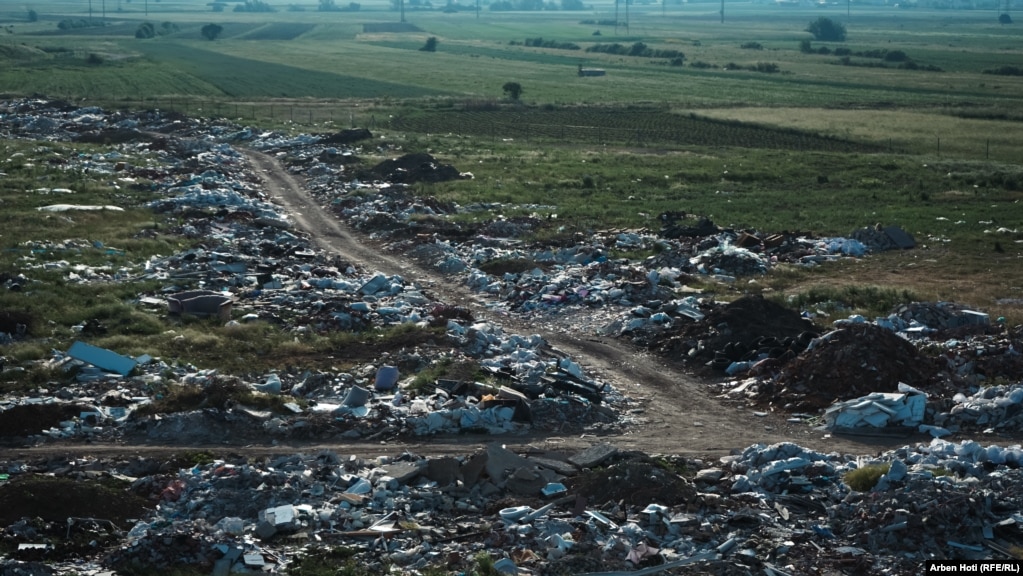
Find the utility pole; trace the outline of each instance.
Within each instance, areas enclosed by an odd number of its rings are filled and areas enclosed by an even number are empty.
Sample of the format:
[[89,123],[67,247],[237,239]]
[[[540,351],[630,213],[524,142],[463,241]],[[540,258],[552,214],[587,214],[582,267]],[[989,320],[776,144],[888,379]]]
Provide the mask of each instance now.
[[626,35],[630,34],[629,33],[629,8],[630,0],[624,0],[625,2],[625,19]]
[[400,0],[400,22],[404,23],[405,21],[404,6],[404,0]]
[[617,35],[618,30],[619,8],[619,0],[615,0],[615,34]]
[[724,8],[725,4],[724,0],[721,0],[721,6],[720,13],[721,23],[724,23],[725,16],[724,15],[725,13]]
[[89,20],[90,26],[92,23],[92,0],[89,0]]

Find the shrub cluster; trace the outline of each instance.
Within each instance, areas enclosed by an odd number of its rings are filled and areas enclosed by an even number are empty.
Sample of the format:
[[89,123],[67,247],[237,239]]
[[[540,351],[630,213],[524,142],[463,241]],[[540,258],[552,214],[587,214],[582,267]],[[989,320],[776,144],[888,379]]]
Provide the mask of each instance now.
[[992,69],[987,69],[983,70],[984,74],[1000,75],[1007,76],[1023,76],[1023,68],[1018,67],[1016,66],[1007,65]]
[[57,26],[59,30],[68,30],[98,26],[103,26],[103,24],[99,22],[90,22],[85,19],[64,19],[59,22]]
[[596,44],[586,48],[586,52],[604,53],[637,57],[675,59],[679,58],[684,59],[685,55],[681,51],[672,49],[652,49],[642,42],[636,42],[630,46],[626,46],[618,43],[606,44]]
[[780,69],[776,63],[758,62],[753,65],[742,66],[733,62],[730,62],[723,67],[728,70],[745,70],[764,73],[775,73],[780,72]]
[[541,37],[535,38],[527,38],[524,42],[510,41],[509,45],[524,45],[530,47],[537,47],[558,49],[565,50],[581,50],[580,46],[570,42],[559,42],[552,40],[546,40]]
[[247,0],[242,4],[235,5],[234,12],[274,12],[277,10],[272,6],[262,0]]

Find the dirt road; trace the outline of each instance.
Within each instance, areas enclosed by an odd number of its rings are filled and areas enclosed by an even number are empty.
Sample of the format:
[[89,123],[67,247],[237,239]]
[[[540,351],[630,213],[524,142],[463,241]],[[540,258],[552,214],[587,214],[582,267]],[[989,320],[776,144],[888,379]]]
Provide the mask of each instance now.
[[552,348],[568,355],[595,379],[612,384],[626,396],[629,423],[621,434],[547,435],[539,434],[493,437],[471,435],[425,438],[421,440],[356,441],[343,444],[254,442],[243,445],[212,444],[207,446],[53,443],[17,450],[24,457],[62,454],[112,456],[137,454],[153,457],[200,449],[213,449],[254,456],[331,448],[339,453],[369,456],[407,451],[422,455],[467,454],[494,440],[520,452],[571,453],[599,442],[609,442],[624,450],[716,458],[756,443],[792,442],[821,451],[867,455],[927,438],[835,437],[801,423],[788,422],[784,414],[754,415],[756,409],[716,395],[713,388],[685,373],[680,367],[623,341],[579,333],[566,326],[545,329],[513,315],[496,317],[483,298],[458,282],[401,257],[386,253],[380,245],[353,231],[316,203],[299,182],[269,155],[250,150],[244,151],[268,194],[291,214],[297,226],[309,233],[316,245],[368,270],[399,276],[416,284],[435,301],[470,308],[477,318],[493,321],[512,333],[542,335]]
[[[502,438],[510,444],[521,444],[547,450],[575,450],[599,441],[608,441],[624,449],[703,456],[720,456],[758,442],[769,443],[790,441],[819,450],[849,453],[874,453],[887,447],[903,445],[910,439],[832,437],[803,424],[787,422],[784,415],[755,416],[753,408],[720,398],[708,387],[664,360],[621,341],[562,331],[543,330],[513,316],[494,318],[481,296],[459,283],[407,260],[383,252],[381,247],[349,229],[316,203],[304,190],[302,186],[269,155],[247,150],[246,155],[264,182],[265,190],[291,213],[298,226],[307,231],[322,249],[334,252],[348,260],[387,274],[397,274],[420,285],[438,301],[471,308],[476,315],[500,323],[506,330],[526,334],[539,333],[555,348],[566,353],[591,375],[616,387],[632,400],[634,405],[629,412],[637,422],[623,434],[607,437],[554,437]],[[465,450],[465,441],[434,439],[406,446],[421,453],[448,452],[453,448]]]

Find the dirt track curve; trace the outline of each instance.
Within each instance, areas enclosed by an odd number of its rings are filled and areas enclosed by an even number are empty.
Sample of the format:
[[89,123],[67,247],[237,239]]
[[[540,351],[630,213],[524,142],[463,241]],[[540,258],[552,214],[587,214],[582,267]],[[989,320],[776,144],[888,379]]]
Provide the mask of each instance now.
[[[850,453],[873,453],[885,447],[905,444],[908,439],[856,438],[832,437],[801,424],[788,423],[783,415],[753,416],[753,408],[735,405],[713,395],[711,389],[657,357],[621,341],[593,336],[573,335],[567,325],[564,331],[543,330],[511,315],[494,318],[481,296],[435,271],[422,268],[413,262],[383,253],[380,247],[347,228],[306,193],[302,185],[267,154],[247,150],[246,155],[263,180],[267,192],[290,213],[299,227],[308,232],[322,249],[334,252],[346,259],[387,274],[397,274],[420,285],[438,301],[471,308],[478,317],[493,320],[511,331],[526,334],[539,333],[554,348],[566,353],[592,375],[621,389],[635,404],[631,411],[638,423],[621,435],[610,436],[501,438],[502,442],[526,445],[543,450],[579,449],[598,441],[608,441],[622,448],[649,452],[717,456],[760,442],[770,443],[788,441],[820,450]],[[409,446],[420,453],[448,452],[452,449],[465,449],[465,442],[434,438]]]
[[418,286],[435,300],[472,309],[476,317],[491,320],[510,332],[542,335],[551,347],[568,355],[593,377],[612,384],[631,400],[627,413],[632,422],[622,434],[553,436],[539,434],[486,437],[475,435],[431,437],[418,440],[358,441],[343,443],[277,443],[204,446],[58,443],[17,450],[25,456],[68,453],[107,456],[141,454],[153,457],[187,450],[213,448],[252,456],[324,449],[346,454],[371,455],[392,454],[406,450],[421,455],[466,454],[489,442],[498,441],[522,453],[574,452],[599,442],[608,442],[624,450],[715,458],[756,443],[792,442],[821,451],[868,455],[914,441],[908,438],[858,437],[833,437],[800,423],[789,423],[783,414],[753,415],[754,409],[716,396],[709,387],[659,358],[622,341],[574,333],[568,325],[562,330],[544,330],[514,316],[495,317],[481,296],[437,272],[420,267],[414,262],[386,253],[372,241],[351,230],[311,198],[302,185],[271,156],[256,151],[244,150],[267,193],[289,212],[297,226],[309,234],[316,245],[366,269],[402,277]]

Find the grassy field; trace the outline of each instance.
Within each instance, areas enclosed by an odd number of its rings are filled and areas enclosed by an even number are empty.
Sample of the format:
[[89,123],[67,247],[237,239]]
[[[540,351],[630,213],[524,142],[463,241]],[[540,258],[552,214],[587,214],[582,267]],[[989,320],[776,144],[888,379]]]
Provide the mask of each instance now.
[[[59,29],[60,22],[90,20],[85,3],[53,0],[35,6],[39,21],[28,22],[25,10],[0,9],[0,85],[8,95],[44,94],[86,103],[133,108],[159,107],[295,131],[325,131],[351,125],[365,126],[409,150],[427,149],[477,176],[473,181],[420,187],[420,192],[460,201],[484,200],[515,205],[556,203],[559,220],[579,229],[649,226],[660,211],[680,209],[712,216],[718,224],[769,231],[796,230],[835,235],[876,223],[901,225],[917,237],[922,249],[883,255],[826,270],[784,272],[746,289],[793,293],[846,283],[890,285],[928,298],[961,299],[1019,320],[1023,272],[1019,272],[1023,133],[1023,76],[989,73],[1023,62],[1023,46],[1016,25],[999,25],[996,12],[864,7],[791,8],[749,3],[728,4],[722,23],[718,3],[632,6],[614,27],[614,4],[603,2],[578,12],[476,12],[406,11],[407,32],[381,32],[379,24],[396,23],[399,15],[383,2],[364,3],[356,12],[318,12],[310,2],[299,10],[280,5],[275,13],[212,12],[204,2],[138,2],[93,1],[92,26]],[[849,32],[846,42],[811,42],[813,53],[805,52],[806,24],[820,15],[842,22]],[[640,42],[654,49],[683,51],[684,62],[586,51],[592,45],[618,43],[628,48]],[[521,102],[508,101],[501,87],[515,81],[524,87]],[[143,21],[165,32],[151,39],[134,38]],[[200,29],[213,22],[224,28],[217,40],[203,40]],[[605,77],[578,77],[579,65],[606,69]],[[579,49],[525,46],[539,38]],[[420,50],[430,36],[439,39],[436,53]],[[902,52],[904,60],[885,60],[889,52]]]

